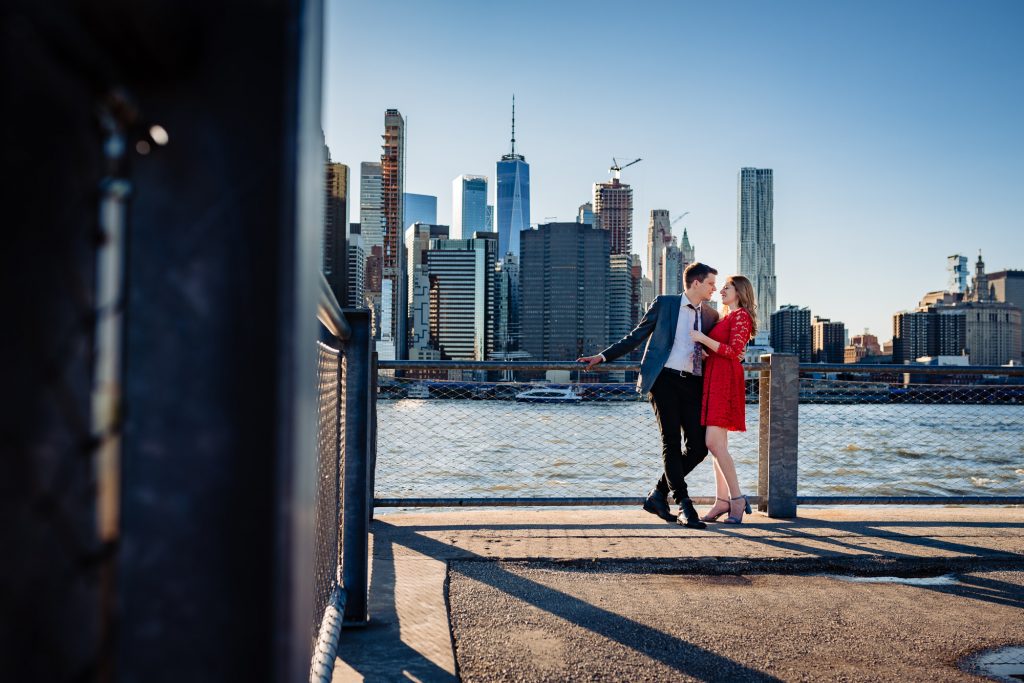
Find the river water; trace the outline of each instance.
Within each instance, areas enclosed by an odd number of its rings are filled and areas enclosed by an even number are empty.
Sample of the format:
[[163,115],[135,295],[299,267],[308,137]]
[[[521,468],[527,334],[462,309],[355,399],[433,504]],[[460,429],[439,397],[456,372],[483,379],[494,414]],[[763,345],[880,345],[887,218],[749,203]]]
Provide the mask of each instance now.
[[[576,405],[541,405],[492,400],[379,400],[378,405],[378,447],[375,496],[389,498],[428,497],[503,497],[640,496],[648,491],[661,473],[660,438],[650,406],[642,402],[583,403]],[[1024,406],[934,405],[900,404],[872,405],[808,405],[799,406],[799,495],[1024,495]],[[747,405],[747,431],[730,435],[730,445],[745,492],[757,492],[757,405]],[[715,495],[710,456],[687,479],[692,496]]]

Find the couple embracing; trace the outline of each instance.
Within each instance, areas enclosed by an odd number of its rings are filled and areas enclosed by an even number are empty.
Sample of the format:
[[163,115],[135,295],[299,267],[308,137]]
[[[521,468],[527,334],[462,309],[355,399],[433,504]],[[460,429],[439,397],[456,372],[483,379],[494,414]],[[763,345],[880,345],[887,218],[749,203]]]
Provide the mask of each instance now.
[[[597,355],[578,358],[588,369],[629,353],[647,339],[637,386],[639,393],[649,394],[661,434],[664,472],[642,507],[671,523],[698,529],[726,514],[726,523],[740,524],[751,508],[740,488],[733,459],[728,450],[728,431],[745,431],[745,385],[741,362],[747,342],[754,336],[757,327],[755,294],[748,279],[738,274],[728,277],[720,292],[726,315],[722,316],[707,304],[715,290],[717,270],[699,262],[690,264],[684,271],[684,295],[658,295],[636,327],[626,336]],[[688,494],[685,478],[711,451],[716,481],[716,502],[703,518],[698,515]],[[669,494],[679,506],[679,516],[670,513]]]

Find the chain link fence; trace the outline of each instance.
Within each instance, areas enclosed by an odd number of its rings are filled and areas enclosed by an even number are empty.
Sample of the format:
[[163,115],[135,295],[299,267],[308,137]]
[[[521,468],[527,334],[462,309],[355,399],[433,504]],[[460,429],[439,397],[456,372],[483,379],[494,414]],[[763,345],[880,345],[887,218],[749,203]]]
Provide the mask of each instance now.
[[326,682],[331,681],[343,624],[356,625],[366,623],[369,570],[369,534],[372,463],[372,402],[370,397],[372,360],[371,320],[368,311],[351,309],[343,314],[325,280],[322,277],[322,295],[318,317],[323,325],[322,338],[338,347],[317,342],[317,474],[314,510],[314,606],[309,681]]
[[[650,404],[637,393],[632,383],[558,383],[502,382],[461,379],[382,377],[378,381],[377,406],[376,505],[383,505],[444,504],[486,501],[490,504],[509,504],[519,499],[543,499],[547,503],[571,504],[576,499],[598,498],[623,503],[637,501],[651,489],[663,471],[659,430]],[[747,431],[730,435],[730,446],[744,487],[753,493],[757,484],[757,406],[747,406]],[[693,498],[714,497],[714,478],[710,457],[686,478]]]
[[[389,363],[378,378],[375,504],[379,506],[633,503],[649,490],[662,472],[660,436],[652,409],[629,382],[512,382],[499,363]],[[961,496],[976,502],[1011,502],[1024,494],[1024,380],[1016,370],[993,368],[991,374],[958,374],[954,368],[913,375],[891,366],[870,371],[815,373],[819,366],[800,366],[797,451],[797,494],[803,502],[870,502],[869,498],[904,498],[906,502],[954,502]],[[759,426],[757,380],[758,365],[748,371],[747,430],[730,434],[730,446],[744,491],[757,492]],[[710,458],[687,477],[692,498],[699,500],[715,495]]]
[[317,341],[318,363],[318,431],[317,484],[315,510],[315,604],[313,628],[314,638],[318,634],[325,614],[339,581],[343,559],[339,542],[339,531],[342,520],[341,492],[344,450],[342,425],[343,407],[341,384],[342,363],[339,351]]
[[953,374],[906,377],[889,372],[856,379],[805,376],[800,379],[798,492],[800,496],[1019,496],[1024,494],[1024,382],[1012,377],[960,376]]

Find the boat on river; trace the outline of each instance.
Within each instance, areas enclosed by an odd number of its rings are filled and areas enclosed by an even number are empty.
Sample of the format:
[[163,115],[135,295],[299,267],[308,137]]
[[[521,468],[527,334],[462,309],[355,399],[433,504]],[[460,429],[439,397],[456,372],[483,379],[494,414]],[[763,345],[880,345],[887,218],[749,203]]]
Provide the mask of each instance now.
[[431,397],[430,391],[427,385],[423,383],[417,383],[411,385],[407,388],[406,397],[412,399],[427,399]]
[[543,388],[535,388],[520,392],[515,395],[516,402],[535,403],[579,403],[583,398],[568,387],[561,388],[551,387],[545,387]]

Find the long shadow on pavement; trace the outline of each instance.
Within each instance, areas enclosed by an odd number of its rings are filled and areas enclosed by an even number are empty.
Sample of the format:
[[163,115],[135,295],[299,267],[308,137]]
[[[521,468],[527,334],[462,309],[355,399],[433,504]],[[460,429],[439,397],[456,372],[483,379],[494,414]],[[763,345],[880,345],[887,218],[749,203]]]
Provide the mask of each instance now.
[[[492,587],[574,624],[632,649],[678,672],[703,681],[723,680],[774,681],[781,680],[772,676],[734,661],[705,648],[689,643],[658,630],[510,572],[499,569],[489,581]],[[451,554],[452,547],[418,533],[407,533],[411,530],[404,527],[400,542],[410,549],[431,557],[446,558]],[[494,562],[494,558],[487,558],[471,552],[464,552],[461,560],[482,560]],[[373,524],[396,530],[392,525],[378,519]]]
[[[412,680],[435,683],[456,681],[457,678],[402,641],[395,594],[396,578],[394,551],[391,541],[376,532],[374,540],[371,577],[369,590],[371,598],[370,621],[365,627],[346,630],[341,637],[337,668],[349,667],[364,678],[367,683]],[[336,673],[336,679],[346,677]]]
[[[395,561],[393,543],[443,562],[453,559],[486,561],[499,570],[487,573],[492,587],[536,607],[632,649],[679,672],[701,680],[721,680],[724,671],[730,671],[732,677],[745,680],[774,681],[778,679],[673,636],[500,568],[496,558],[483,556],[464,548],[427,537],[429,532],[549,530],[566,538],[565,531],[579,530],[582,535],[601,530],[646,531],[662,527],[649,524],[477,524],[397,526],[378,518],[373,522],[375,546],[371,589],[377,609],[376,619],[394,634],[388,639],[387,657],[355,667],[368,680],[397,680],[410,673],[425,681],[452,681],[452,676],[398,638],[398,616],[394,601]],[[941,565],[944,561],[965,568],[972,562],[1000,560],[1002,565],[1024,562],[1024,556],[935,537],[916,535],[911,530],[950,525],[939,521],[830,521],[802,518],[757,527],[757,533],[749,534],[747,528],[713,526],[719,535],[803,554],[803,560],[844,561],[887,559],[908,563]],[[1024,607],[1018,586],[989,578],[962,576],[960,585],[928,587],[932,590],[1014,607]],[[907,549],[888,548],[881,550],[841,539],[845,537],[867,537],[956,554],[954,558],[920,556]],[[1024,529],[1024,524],[1013,522],[965,522],[956,522],[955,527],[975,531]],[[837,546],[834,551],[807,543]],[[758,560],[747,553],[741,560]],[[372,623],[365,633],[370,636],[375,627]],[[793,567],[800,572],[798,560]],[[635,571],[645,571],[638,564]]]

